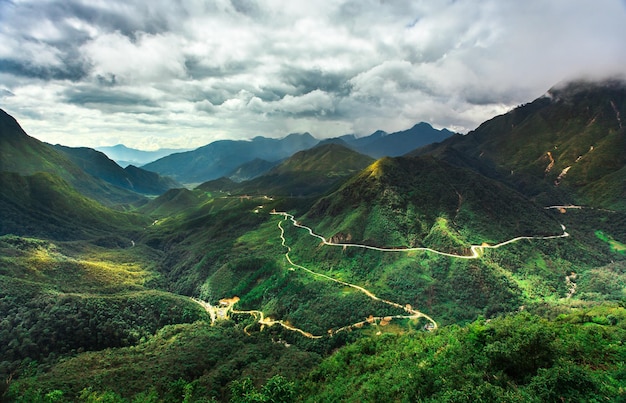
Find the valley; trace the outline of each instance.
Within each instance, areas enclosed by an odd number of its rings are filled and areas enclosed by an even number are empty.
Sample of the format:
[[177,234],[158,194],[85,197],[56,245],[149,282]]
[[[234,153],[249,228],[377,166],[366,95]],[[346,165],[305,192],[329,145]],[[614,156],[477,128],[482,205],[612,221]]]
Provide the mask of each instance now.
[[[626,323],[626,221],[623,155],[618,152],[626,134],[615,114],[626,115],[626,87],[611,82],[590,87],[567,87],[494,118],[467,135],[454,135],[419,123],[407,132],[377,133],[363,140],[347,136],[323,143],[304,133],[281,139],[257,138],[249,142],[223,141],[152,162],[161,173],[121,168],[98,151],[47,145],[28,136],[8,114],[0,114],[0,350],[1,401],[16,402],[148,402],[271,401],[270,397],[284,392],[282,401],[538,401],[617,400],[625,397]],[[397,156],[398,144],[419,132],[444,138]],[[224,157],[228,163],[207,164],[203,154]],[[205,181],[192,188],[181,187],[179,182]],[[164,176],[179,169],[175,180]]]

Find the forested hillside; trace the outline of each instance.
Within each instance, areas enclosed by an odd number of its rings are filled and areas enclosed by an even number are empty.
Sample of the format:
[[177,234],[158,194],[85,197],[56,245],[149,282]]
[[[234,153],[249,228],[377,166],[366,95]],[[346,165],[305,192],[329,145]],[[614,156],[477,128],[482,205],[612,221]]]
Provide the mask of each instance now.
[[[404,156],[374,160],[333,141],[294,154],[261,176],[239,182],[220,177],[191,189],[171,189],[157,197],[119,204],[108,198],[106,208],[79,179],[103,184],[53,148],[31,140],[5,117],[0,136],[20,156],[39,156],[30,163],[10,161],[13,154],[2,152],[0,183],[0,394],[6,402],[311,402],[344,401],[502,402],[623,401],[626,397],[626,215],[619,202],[621,161],[616,150],[625,132],[609,120],[606,93],[619,109],[620,90],[602,85],[570,93],[567,88],[487,122],[473,133]],[[587,164],[587,170],[570,170],[558,181],[544,163],[544,146],[557,144],[551,151],[556,171],[564,164]],[[576,139],[587,145],[593,137],[595,150],[569,162]],[[508,138],[525,137],[537,123],[554,129],[533,132],[533,141],[518,141],[509,148]],[[589,107],[590,115],[579,121],[572,116]],[[605,171],[596,154],[611,161]]]

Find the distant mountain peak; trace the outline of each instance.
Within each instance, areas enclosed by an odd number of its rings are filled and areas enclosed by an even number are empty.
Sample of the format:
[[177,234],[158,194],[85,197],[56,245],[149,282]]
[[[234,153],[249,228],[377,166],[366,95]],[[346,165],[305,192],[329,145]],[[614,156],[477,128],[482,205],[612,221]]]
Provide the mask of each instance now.
[[357,138],[349,136],[342,136],[341,139],[347,142],[350,147],[359,152],[375,158],[386,156],[394,157],[406,154],[420,147],[434,143],[440,142],[451,136],[454,133],[445,129],[439,130],[434,128],[429,123],[423,122],[419,122],[409,129],[402,131],[390,133],[380,130],[377,131],[368,136]]
[[414,125],[411,129],[420,129],[418,128],[427,129],[431,129],[433,128],[431,124],[422,121]]

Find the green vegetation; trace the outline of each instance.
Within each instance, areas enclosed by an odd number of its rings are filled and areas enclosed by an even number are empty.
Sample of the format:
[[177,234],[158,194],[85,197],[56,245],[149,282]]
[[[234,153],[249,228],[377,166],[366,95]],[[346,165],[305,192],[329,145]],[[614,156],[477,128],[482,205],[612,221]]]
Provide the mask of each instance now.
[[309,197],[322,194],[335,187],[347,178],[354,175],[373,162],[372,158],[351,150],[342,145],[329,143],[321,145],[296,153],[267,172],[251,180],[242,182],[237,184],[225,178],[212,181],[200,185],[197,189],[227,191],[237,194],[245,194],[299,197]]
[[616,401],[626,397],[624,363],[626,351],[622,341],[626,335],[626,311],[622,308],[607,306],[576,310],[550,321],[535,315],[520,313],[487,321],[479,320],[465,327],[451,326],[442,329],[433,334],[417,333],[362,339],[324,360],[307,378],[303,385],[302,397],[307,401],[434,401],[440,402],[509,401]]
[[[32,159],[0,163],[0,400],[9,402],[406,401],[626,401],[626,309],[626,213],[622,212],[623,194],[621,147],[624,131],[615,129],[615,111],[605,106],[609,97],[623,111],[622,93],[611,89],[599,94],[560,93],[557,100],[542,99],[488,122],[473,135],[448,141],[427,157],[384,158],[375,162],[333,143],[294,155],[269,174],[243,184],[224,179],[207,182],[193,190],[175,189],[149,201],[109,208],[85,196],[102,183],[76,181],[85,175],[77,166],[19,132],[17,124],[0,118],[0,154],[7,150]],[[544,205],[572,201],[571,197],[607,208],[543,209]],[[557,171],[577,163],[556,186],[554,172],[545,172],[547,145]],[[293,213],[298,222],[338,245],[330,246],[272,210]],[[353,243],[400,250],[379,251],[340,244]],[[408,315],[422,312],[436,321],[438,328],[429,330],[430,320]],[[475,245],[492,244],[526,236],[496,249]],[[508,186],[544,200],[540,206]],[[562,223],[570,237],[550,237],[563,234]],[[405,250],[417,246],[432,250]]]
[[152,394],[167,402],[181,402],[187,392],[191,401],[200,401],[204,398],[228,399],[230,382],[237,379],[259,385],[278,374],[291,379],[303,375],[320,361],[316,354],[304,352],[294,346],[288,347],[262,335],[245,336],[241,327],[226,323],[222,326],[211,326],[202,321],[191,324],[167,326],[145,341],[133,347],[106,350],[81,354],[74,358],[61,362],[45,373],[28,378],[13,384],[8,394],[19,402],[21,396],[38,393],[46,394],[56,390],[62,390],[64,398],[72,401],[87,390],[89,394],[108,394],[137,399]]
[[626,147],[626,130],[622,127],[618,117],[626,115],[626,87],[623,82],[613,81],[594,83],[580,81],[549,90],[550,97],[543,97],[485,122],[467,136],[456,136],[431,149],[417,150],[414,155],[432,154],[457,166],[468,167],[513,186],[529,196],[551,203],[560,200],[624,211],[626,196],[626,156],[623,152]]
[[0,196],[0,209],[2,216],[0,223],[0,234],[9,234],[33,236],[59,240],[91,239],[106,236],[117,236],[122,243],[131,246],[129,237],[147,223],[147,218],[140,215],[112,210],[82,195],[66,182],[53,174],[40,172],[29,176],[21,176],[14,173],[0,172],[0,186],[3,190]]
[[428,157],[424,158],[385,158],[378,161],[348,181],[337,191],[319,200],[305,217],[319,231],[378,246],[439,246],[451,252],[461,253],[472,243],[495,242],[522,235],[551,235],[561,233],[557,222],[544,211],[515,192],[496,182],[464,169]]
[[[135,347],[83,354],[59,364],[46,373],[29,377],[12,384],[7,396],[12,401],[66,401],[99,401],[106,396],[113,402],[148,401],[176,402],[215,399],[234,402],[255,401],[463,401],[525,401],[536,402],[585,401],[618,401],[626,396],[625,348],[622,342],[626,336],[626,310],[615,305],[597,305],[568,310],[564,313],[550,312],[551,319],[523,312],[487,320],[481,319],[465,326],[450,325],[431,333],[421,331],[362,338],[320,362],[317,355],[272,342],[261,334],[248,337],[235,325],[211,327],[202,322],[189,325],[168,326],[147,341]],[[146,384],[145,378],[152,379],[152,387]]]
[[616,252],[614,253],[626,254],[626,245],[617,241],[611,237],[612,236],[606,234],[602,231],[599,230],[595,232],[595,234],[598,238],[599,239],[609,244],[611,251]]

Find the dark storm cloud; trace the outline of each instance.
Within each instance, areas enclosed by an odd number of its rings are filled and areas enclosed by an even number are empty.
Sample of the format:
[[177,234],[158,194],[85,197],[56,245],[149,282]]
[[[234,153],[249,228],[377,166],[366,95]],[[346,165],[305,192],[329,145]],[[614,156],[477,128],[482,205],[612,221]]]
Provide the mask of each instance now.
[[321,90],[328,93],[332,93],[343,96],[349,95],[350,90],[349,80],[352,76],[350,73],[325,71],[320,68],[311,68],[307,69],[295,68],[287,65],[279,74],[283,81],[294,87],[297,94],[304,94],[316,90]]
[[235,10],[240,13],[250,17],[258,17],[262,15],[261,9],[258,5],[255,0],[231,0],[231,3]]
[[[135,5],[131,2],[110,1],[108,8],[96,3],[91,4],[73,0],[64,0],[62,1],[38,2],[20,4],[19,19],[25,22],[31,21],[35,22],[45,20],[60,22],[64,21],[67,17],[73,17],[90,25],[96,26],[107,32],[118,31],[131,38],[139,31],[154,34],[168,31],[170,27],[167,14],[151,12],[149,6]],[[181,11],[177,6],[178,2],[172,2],[168,12],[174,15]],[[65,39],[70,41],[80,39],[80,34],[78,38],[69,35]]]
[[7,73],[12,75],[45,80],[62,80],[79,81],[87,76],[87,72],[84,65],[70,63],[60,66],[54,66],[38,65],[20,60],[4,59],[0,59],[0,73]]
[[257,64],[253,62],[232,62],[224,65],[208,64],[203,60],[197,57],[188,57],[184,63],[187,74],[193,79],[200,80],[206,78],[222,78],[247,72]]
[[64,91],[63,96],[64,101],[71,104],[107,111],[118,111],[131,112],[135,109],[145,112],[149,109],[157,107],[158,103],[151,99],[143,95],[113,88],[101,88],[83,85],[70,88]]

